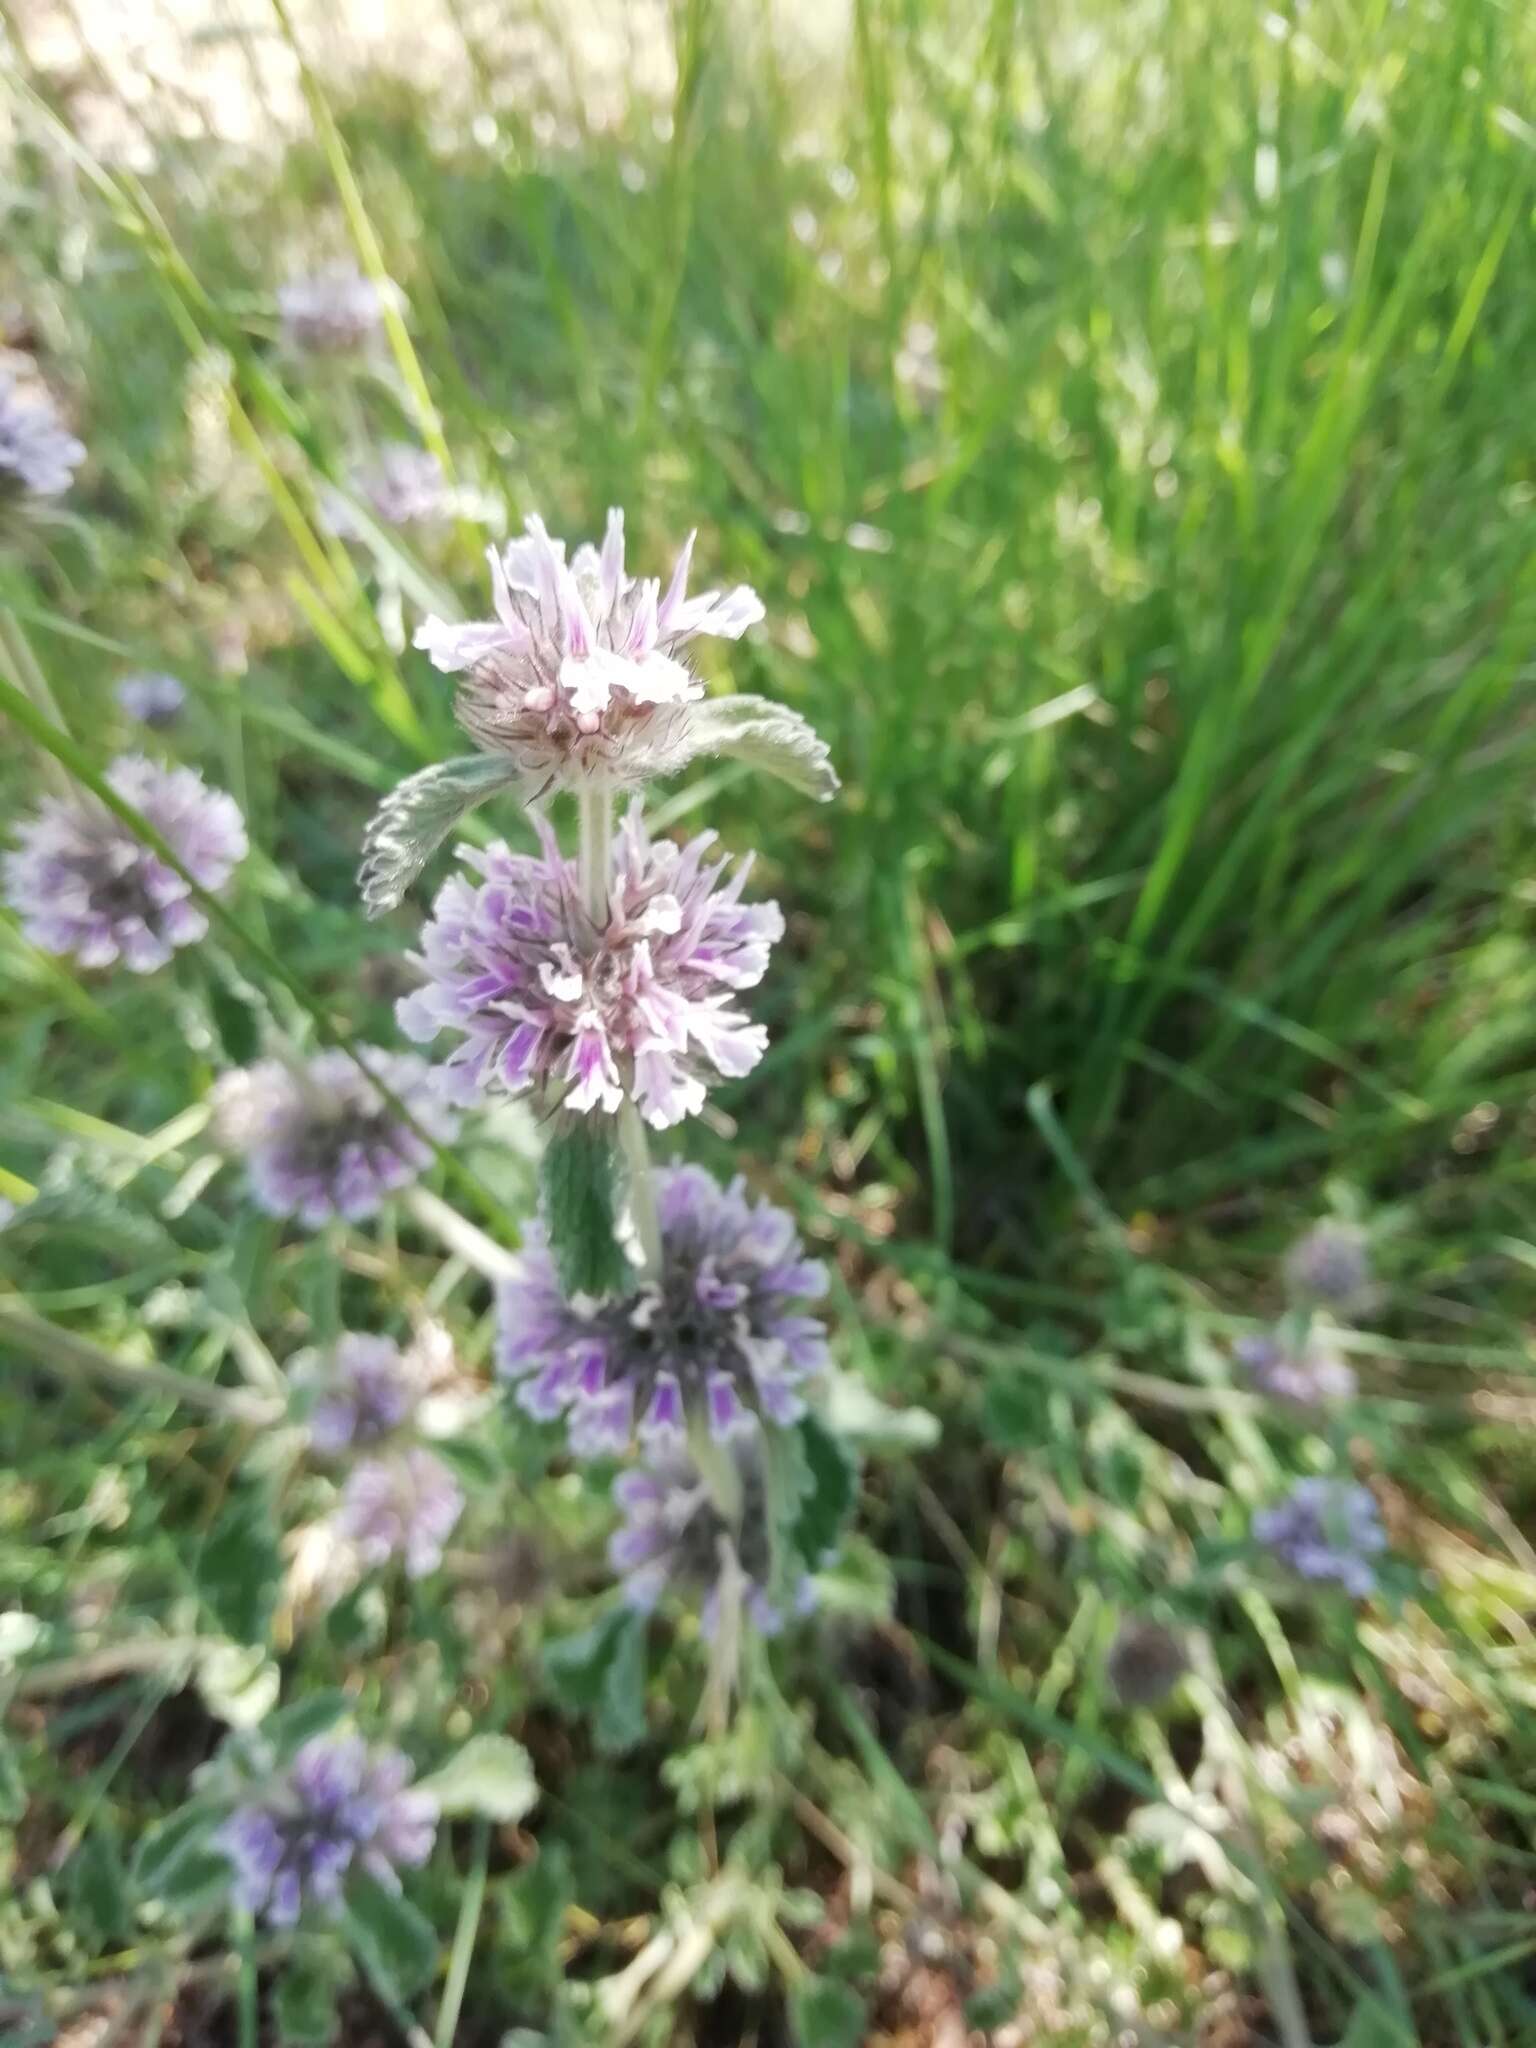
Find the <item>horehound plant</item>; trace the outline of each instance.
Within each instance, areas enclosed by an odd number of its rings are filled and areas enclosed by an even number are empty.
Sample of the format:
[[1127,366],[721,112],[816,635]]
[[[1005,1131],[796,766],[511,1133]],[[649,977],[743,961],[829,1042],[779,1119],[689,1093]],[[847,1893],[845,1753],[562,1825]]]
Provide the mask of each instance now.
[[[736,639],[764,615],[747,586],[689,597],[690,535],[667,584],[626,574],[623,513],[611,510],[602,546],[567,550],[532,516],[523,537],[490,556],[495,618],[475,624],[426,619],[415,640],[441,670],[460,676],[455,712],[481,753],[422,770],[387,798],[368,830],[359,884],[371,915],[392,907],[463,814],[501,791],[536,807],[537,854],[460,848],[465,869],[442,885],[415,959],[423,984],[397,1006],[405,1035],[443,1051],[435,1076],[443,1098],[460,1109],[497,1096],[527,1097],[547,1128],[540,1218],[499,1295],[498,1364],[526,1410],[545,1421],[565,1416],[577,1458],[640,1452],[643,1470],[620,1478],[617,1498],[629,1520],[613,1551],[632,1604],[653,1606],[667,1582],[703,1597],[713,1653],[710,1717],[722,1716],[746,1624],[775,1626],[802,1601],[807,1560],[788,1541],[806,1473],[793,1436],[827,1352],[821,1323],[805,1310],[826,1291],[825,1270],[805,1256],[790,1217],[696,1167],[654,1168],[647,1132],[672,1129],[701,1110],[713,1085],[751,1071],[768,1040],[738,999],[761,980],[784,923],[776,905],[746,899],[749,864],[715,856],[708,832],[682,847],[648,837],[640,806],[646,784],[709,752],[742,757],[824,801],[838,786],[824,745],[795,712],[753,696],[709,698],[683,657],[697,635]],[[576,798],[578,845],[567,854],[543,805],[562,791]]]

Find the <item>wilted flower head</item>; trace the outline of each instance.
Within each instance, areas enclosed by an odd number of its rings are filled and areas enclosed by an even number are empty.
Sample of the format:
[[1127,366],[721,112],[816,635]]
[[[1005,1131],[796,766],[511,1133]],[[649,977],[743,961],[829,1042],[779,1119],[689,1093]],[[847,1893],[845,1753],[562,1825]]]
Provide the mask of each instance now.
[[398,1557],[411,1578],[426,1576],[440,1565],[446,1543],[462,1513],[465,1496],[444,1459],[418,1444],[357,1462],[347,1477],[336,1514],[337,1532],[354,1547],[363,1565],[378,1566]]
[[[188,882],[103,805],[84,793],[75,798],[48,797],[18,831],[18,846],[4,860],[5,893],[30,941],[49,953],[72,956],[85,968],[106,967],[120,960],[133,972],[149,972],[165,964],[175,949],[202,939],[208,920],[191,898]],[[114,791],[143,814],[202,888],[220,891],[247,850],[245,827],[232,797],[208,788],[194,769],[163,766],[138,755],[114,761],[105,778]]]
[[1298,1481],[1284,1501],[1253,1516],[1254,1537],[1301,1577],[1312,1581],[1335,1582],[1354,1597],[1366,1597],[1376,1588],[1376,1573],[1372,1560],[1385,1550],[1387,1541],[1374,1497],[1366,1487],[1352,1481],[1308,1476]]
[[1344,1317],[1369,1306],[1372,1294],[1371,1274],[1366,1233],[1357,1226],[1331,1219],[1318,1222],[1292,1246],[1285,1260],[1284,1272],[1287,1292],[1298,1304],[1325,1307]]
[[432,1795],[409,1786],[413,1768],[401,1752],[385,1747],[371,1756],[359,1736],[335,1735],[314,1738],[299,1750],[284,1772],[234,1812],[215,1837],[235,1869],[234,1893],[239,1905],[275,1926],[293,1926],[306,1904],[330,1913],[339,1907],[348,1874],[359,1867],[392,1890],[399,1890],[399,1868],[421,1865],[430,1853],[439,1814]]
[[[374,456],[350,465],[346,479],[350,492],[365,505],[380,525],[392,528],[434,524],[451,516],[453,508],[448,483],[438,458],[429,451],[407,443],[389,443],[379,449]],[[358,539],[362,535],[351,505],[339,491],[328,490],[322,494],[321,509],[326,527],[340,539]]]
[[75,470],[87,454],[84,445],[64,428],[50,398],[42,391],[23,392],[8,372],[0,369],[0,500],[12,495],[57,496],[69,487]]
[[[612,1490],[623,1521],[609,1542],[609,1561],[622,1578],[625,1601],[641,1612],[650,1612],[668,1589],[701,1602],[701,1622],[707,1638],[716,1632],[726,1572],[739,1572],[741,1608],[763,1635],[777,1634],[786,1618],[769,1597],[770,1555],[768,1508],[760,1454],[755,1444],[745,1443],[730,1448],[742,1492],[739,1527],[733,1530],[716,1505],[710,1486],[685,1446],[651,1450],[642,1466],[620,1474]],[[802,1611],[810,1596],[804,1581],[795,1603]]]
[[336,266],[290,280],[278,289],[277,303],[285,339],[297,350],[332,356],[358,350],[371,341],[381,327],[386,306],[398,303],[398,290],[391,283],[382,287],[353,268]]
[[371,914],[392,906],[461,814],[503,788],[515,787],[525,801],[596,779],[609,788],[632,788],[677,771],[701,754],[730,753],[781,776],[809,795],[829,798],[838,786],[824,745],[799,715],[754,695],[706,700],[703,687],[679,656],[700,635],[735,639],[763,616],[762,604],[748,587],[686,595],[693,537],[686,543],[664,595],[659,581],[625,575],[623,514],[610,511],[603,548],[583,545],[567,565],[564,542],[551,539],[538,517],[528,519],[526,536],[490,554],[495,620],[465,625],[428,617],[415,639],[441,671],[462,675],[455,707],[460,723],[491,759],[446,762],[412,777],[388,798],[369,826],[360,883]]
[[1107,1652],[1106,1674],[1116,1698],[1124,1707],[1147,1707],[1159,1705],[1190,1666],[1184,1640],[1164,1624],[1147,1616],[1131,1616],[1121,1622]]
[[176,677],[167,673],[146,672],[125,676],[117,683],[114,693],[117,703],[127,716],[152,728],[159,729],[173,724],[185,705],[186,693],[184,686]]
[[619,1299],[600,1304],[564,1298],[540,1228],[527,1231],[517,1273],[499,1293],[497,1363],[529,1413],[547,1421],[569,1410],[571,1447],[582,1456],[622,1450],[636,1428],[650,1446],[680,1446],[690,1415],[706,1421],[713,1437],[727,1442],[753,1434],[757,1413],[776,1423],[791,1423],[804,1411],[798,1388],[824,1368],[827,1356],[824,1327],[806,1308],[826,1293],[826,1268],[805,1256],[790,1215],[766,1202],[752,1201],[740,1179],[723,1188],[701,1168],[686,1165],[653,1174],[662,1245],[662,1276]]
[[548,823],[539,820],[541,856],[514,854],[503,844],[460,854],[483,879],[477,885],[458,875],[443,885],[423,932],[420,962],[428,983],[396,1005],[400,1029],[421,1044],[447,1031],[460,1037],[439,1071],[445,1095],[463,1105],[486,1095],[537,1092],[543,1101],[582,1113],[615,1111],[629,1095],[652,1126],[663,1129],[698,1111],[713,1077],[749,1073],[766,1048],[766,1031],[733,1005],[733,993],[758,983],[784,924],[777,905],[740,902],[748,865],[706,860],[714,835],[703,834],[684,848],[649,840],[636,806],[615,835],[607,926],[597,929],[581,902],[576,863],[562,858]]
[[1234,1353],[1258,1392],[1303,1408],[1320,1408],[1352,1400],[1357,1388],[1356,1375],[1323,1328],[1313,1327],[1303,1336],[1292,1336],[1283,1325],[1271,1331],[1242,1336],[1234,1345]]
[[366,1073],[345,1050],[326,1050],[294,1064],[272,1058],[223,1076],[212,1091],[216,1133],[228,1148],[244,1156],[253,1200],[263,1211],[317,1227],[337,1216],[355,1222],[375,1213],[390,1194],[412,1183],[432,1160],[431,1146],[399,1118],[370,1075],[402,1101],[425,1132],[442,1143],[456,1135],[457,1119],[439,1101],[426,1063],[415,1056],[362,1046],[358,1051]]

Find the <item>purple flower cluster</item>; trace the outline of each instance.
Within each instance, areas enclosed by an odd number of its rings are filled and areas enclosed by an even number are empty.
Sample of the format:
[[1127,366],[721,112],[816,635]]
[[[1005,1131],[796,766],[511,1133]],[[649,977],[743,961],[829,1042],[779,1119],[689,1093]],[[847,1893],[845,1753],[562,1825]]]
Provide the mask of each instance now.
[[512,755],[539,784],[569,783],[595,771],[620,785],[645,779],[653,750],[668,751],[679,709],[704,695],[702,685],[676,657],[699,634],[736,639],[765,615],[760,600],[747,586],[686,597],[693,536],[686,542],[664,596],[658,579],[633,579],[624,573],[624,514],[611,509],[602,550],[584,544],[567,566],[564,541],[552,540],[539,517],[528,518],[525,537],[489,552],[495,620],[462,626],[429,616],[414,640],[442,672],[464,674],[456,708],[460,721],[482,748]]
[[[346,480],[351,493],[364,504],[381,526],[399,529],[438,522],[451,515],[452,506],[448,484],[438,458],[428,451],[404,442],[384,445],[373,458],[350,465]],[[340,539],[357,539],[363,536],[351,506],[340,492],[329,490],[322,495],[321,507],[325,525]]]
[[1377,1581],[1373,1560],[1385,1550],[1387,1541],[1374,1497],[1366,1487],[1349,1480],[1310,1476],[1297,1481],[1284,1501],[1253,1516],[1255,1538],[1300,1577],[1311,1581],[1336,1583],[1355,1598],[1366,1597],[1374,1591]]
[[216,1838],[235,1870],[234,1893],[239,1906],[278,1927],[293,1926],[306,1906],[335,1912],[349,1874],[359,1867],[391,1889],[399,1890],[398,1869],[422,1865],[431,1851],[439,1814],[431,1794],[409,1786],[413,1767],[400,1751],[383,1749],[371,1754],[359,1736],[322,1736],[303,1746],[282,1774],[229,1817]]
[[[701,1602],[701,1622],[706,1638],[715,1636],[727,1573],[739,1574],[741,1609],[762,1635],[778,1634],[786,1618],[769,1597],[770,1557],[766,1494],[760,1456],[754,1444],[744,1443],[730,1450],[743,1493],[739,1527],[733,1531],[715,1503],[709,1484],[684,1446],[651,1450],[643,1465],[620,1474],[612,1491],[623,1520],[609,1543],[609,1561],[621,1579],[625,1601],[640,1612],[651,1612],[668,1589]],[[809,1587],[803,1583],[795,1604],[801,1611],[809,1602]]]
[[42,497],[58,496],[69,487],[75,470],[85,458],[85,446],[63,426],[49,398],[41,392],[23,393],[8,373],[0,369],[0,500],[14,493]]
[[1243,1336],[1234,1344],[1234,1353],[1254,1387],[1261,1393],[1299,1408],[1318,1409],[1347,1402],[1356,1394],[1356,1375],[1324,1330],[1314,1328],[1302,1336],[1292,1336],[1283,1325],[1272,1331]]
[[513,854],[504,844],[461,853],[480,883],[456,875],[442,887],[423,935],[418,964],[429,979],[396,1007],[399,1025],[415,1042],[428,1044],[446,1029],[460,1038],[439,1071],[447,1098],[463,1105],[498,1090],[512,1096],[535,1090],[545,1104],[579,1112],[614,1112],[629,1095],[652,1126],[667,1129],[703,1106],[708,1078],[747,1074],[766,1048],[766,1032],[733,1004],[732,996],[760,981],[784,923],[776,904],[744,905],[740,900],[748,865],[706,860],[714,835],[703,834],[684,848],[649,840],[636,806],[615,835],[607,925],[597,928],[582,904],[575,863],[561,858],[552,830],[540,820],[541,856]]
[[1345,1318],[1369,1306],[1372,1294],[1371,1273],[1367,1237],[1358,1227],[1332,1219],[1315,1224],[1291,1247],[1284,1264],[1285,1283],[1291,1299],[1302,1305],[1323,1307]]
[[662,1245],[660,1278],[603,1304],[565,1299],[540,1231],[529,1229],[516,1275],[499,1290],[497,1362],[525,1409],[544,1421],[569,1412],[571,1449],[586,1457],[624,1450],[636,1428],[647,1445],[674,1449],[682,1443],[689,1419],[697,1416],[722,1443],[753,1434],[758,1414],[780,1425],[794,1422],[804,1410],[799,1389],[825,1367],[827,1354],[824,1326],[805,1310],[827,1291],[825,1267],[806,1258],[790,1215],[766,1202],[750,1200],[742,1180],[723,1188],[699,1167],[685,1165],[653,1174]]
[[[30,941],[49,953],[73,956],[83,968],[107,967],[121,960],[130,970],[144,974],[165,965],[174,950],[202,939],[208,920],[191,898],[188,882],[103,805],[83,793],[75,798],[48,798],[19,830],[17,848],[4,859],[4,891]],[[220,891],[248,848],[239,808],[227,794],[209,789],[193,769],[164,766],[137,755],[114,761],[105,778],[114,791],[144,815],[202,889]]]
[[153,729],[161,729],[174,724],[185,704],[186,694],[184,686],[175,676],[160,672],[145,672],[125,676],[117,683],[114,693],[118,705],[128,717]]
[[306,1422],[311,1446],[323,1456],[336,1456],[349,1450],[376,1444],[396,1431],[412,1414],[419,1392],[407,1355],[390,1339],[350,1332],[342,1335],[326,1356],[293,1371],[295,1380],[313,1383],[319,1390]]
[[357,1462],[346,1479],[336,1517],[337,1532],[355,1548],[364,1566],[375,1567],[400,1558],[410,1578],[424,1577],[441,1565],[444,1548],[464,1508],[464,1494],[442,1457],[420,1445],[413,1445]]
[[299,1065],[272,1058],[222,1077],[213,1091],[215,1127],[225,1145],[244,1156],[253,1200],[268,1214],[295,1218],[313,1229],[336,1217],[357,1222],[377,1212],[389,1195],[411,1184],[432,1160],[431,1146],[398,1117],[370,1075],[402,1101],[425,1132],[442,1143],[456,1135],[457,1119],[438,1099],[427,1064],[415,1056],[362,1047],[358,1053],[366,1072],[342,1049],[322,1051]]
[[391,284],[383,288],[351,267],[336,266],[290,280],[278,289],[277,301],[284,337],[292,348],[312,354],[332,356],[355,352],[371,342],[382,326],[386,306],[398,303],[398,290]]

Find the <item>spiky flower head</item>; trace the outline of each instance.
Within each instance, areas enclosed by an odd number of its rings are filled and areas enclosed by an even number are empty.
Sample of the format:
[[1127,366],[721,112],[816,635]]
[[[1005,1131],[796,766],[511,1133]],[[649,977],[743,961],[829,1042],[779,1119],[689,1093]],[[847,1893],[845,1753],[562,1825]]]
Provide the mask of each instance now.
[[1373,1293],[1368,1240],[1361,1228],[1332,1218],[1313,1225],[1291,1248],[1285,1259],[1284,1274],[1288,1295],[1299,1305],[1326,1308],[1346,1318],[1369,1307]]
[[790,1215],[765,1201],[751,1199],[741,1179],[724,1188],[699,1166],[682,1166],[653,1173],[662,1252],[660,1279],[602,1304],[564,1297],[540,1227],[529,1227],[516,1274],[499,1290],[497,1364],[526,1410],[543,1421],[569,1413],[571,1448],[582,1456],[622,1451],[636,1430],[647,1445],[675,1449],[695,1417],[726,1444],[753,1435],[759,1415],[776,1424],[792,1423],[804,1412],[800,1388],[826,1367],[825,1327],[807,1308],[825,1294],[828,1274],[820,1262],[807,1259]]
[[386,307],[399,304],[398,288],[391,284],[381,286],[352,267],[338,264],[288,281],[278,289],[277,302],[284,338],[296,351],[332,357],[358,351],[372,341],[382,327]]
[[85,446],[64,427],[50,398],[40,388],[24,392],[9,373],[0,369],[0,501],[11,496],[54,497],[66,491],[86,453]]
[[393,1108],[378,1083],[401,1101],[427,1136],[446,1143],[457,1133],[457,1118],[440,1101],[426,1063],[413,1055],[360,1046],[357,1060],[341,1049],[325,1050],[301,1061],[268,1059],[221,1077],[213,1092],[215,1131],[226,1147],[244,1157],[252,1198],[261,1210],[317,1228],[335,1217],[355,1222],[376,1213],[391,1194],[411,1184],[432,1160],[432,1147]]
[[[363,504],[381,526],[397,529],[434,524],[451,517],[453,506],[449,486],[439,459],[429,451],[407,443],[388,443],[367,459],[352,463],[345,478],[350,493]],[[335,489],[322,493],[321,510],[326,527],[341,540],[362,538],[361,529],[349,500]]]
[[354,1548],[363,1566],[376,1567],[398,1558],[411,1578],[425,1577],[441,1564],[445,1546],[464,1509],[464,1494],[448,1465],[434,1452],[417,1443],[357,1462],[347,1476],[335,1517],[337,1533]]
[[294,1926],[306,1906],[331,1914],[339,1908],[348,1876],[358,1868],[397,1892],[400,1868],[420,1866],[430,1853],[439,1815],[432,1794],[411,1786],[412,1766],[401,1752],[385,1747],[371,1754],[360,1736],[327,1734],[305,1744],[281,1773],[233,1812],[214,1838],[234,1867],[234,1894],[239,1905],[276,1927]]
[[1386,1549],[1387,1540],[1374,1497],[1367,1488],[1353,1481],[1312,1476],[1298,1480],[1285,1500],[1254,1515],[1252,1527],[1256,1539],[1299,1576],[1310,1581],[1336,1583],[1354,1597],[1365,1597],[1374,1591],[1378,1577],[1372,1561]]
[[582,545],[567,565],[564,542],[552,539],[537,516],[528,519],[525,536],[490,554],[495,619],[460,625],[430,616],[414,641],[441,671],[461,676],[455,708],[460,723],[489,758],[445,762],[412,777],[388,798],[369,826],[360,883],[370,914],[393,906],[459,817],[500,790],[515,789],[525,802],[594,781],[609,789],[630,789],[669,775],[703,754],[730,754],[783,777],[806,794],[828,799],[838,786],[825,746],[799,715],[754,695],[706,699],[703,685],[680,657],[697,636],[737,639],[764,615],[760,600],[747,586],[686,596],[693,537],[686,542],[664,594],[658,579],[633,579],[624,572],[624,515],[613,510],[602,548]]
[[667,1128],[699,1110],[714,1078],[746,1075],[766,1050],[766,1031],[734,1005],[734,994],[759,982],[784,924],[776,904],[746,905],[740,900],[749,864],[707,859],[715,836],[703,834],[684,847],[648,839],[637,805],[615,835],[606,925],[596,925],[582,902],[576,863],[562,858],[550,827],[539,820],[541,855],[514,854],[503,844],[460,852],[479,884],[456,875],[439,891],[417,961],[427,984],[397,1004],[397,1021],[409,1038],[426,1045],[446,1030],[459,1039],[438,1071],[447,1098],[464,1105],[490,1095],[535,1095],[541,1104],[580,1113],[615,1112],[629,1096],[652,1127]]
[[289,1379],[307,1400],[309,1444],[326,1458],[379,1445],[417,1418],[425,1402],[453,1376],[453,1342],[440,1323],[425,1323],[408,1346],[348,1328],[326,1351],[301,1354],[289,1367]]
[[[704,1636],[715,1636],[729,1577],[735,1577],[741,1609],[763,1636],[779,1633],[786,1617],[767,1590],[771,1571],[768,1509],[760,1449],[748,1440],[729,1449],[741,1495],[740,1520],[733,1526],[718,1509],[711,1486],[685,1446],[651,1449],[642,1464],[617,1476],[612,1494],[623,1520],[609,1543],[609,1561],[621,1579],[625,1601],[640,1612],[651,1612],[668,1590],[700,1604]],[[809,1588],[803,1578],[793,1606],[800,1612],[809,1604]]]
[[1272,1330],[1239,1337],[1233,1351],[1257,1391],[1300,1408],[1319,1409],[1351,1401],[1357,1388],[1356,1376],[1325,1328],[1313,1326],[1304,1335],[1291,1332],[1283,1324]]
[[[136,973],[150,972],[166,964],[175,949],[197,942],[207,933],[207,917],[192,899],[189,883],[104,805],[85,793],[73,797],[48,797],[18,831],[18,845],[4,861],[4,890],[30,941],[49,953],[73,956],[83,968],[109,967],[119,961]],[[202,889],[220,892],[248,848],[244,823],[232,797],[209,788],[191,768],[165,766],[140,756],[124,756],[109,766],[105,779],[114,792],[141,812]]]
[[114,696],[121,710],[130,718],[153,729],[164,729],[174,724],[185,706],[186,692],[184,685],[172,674],[160,672],[143,672],[122,677],[115,687]]

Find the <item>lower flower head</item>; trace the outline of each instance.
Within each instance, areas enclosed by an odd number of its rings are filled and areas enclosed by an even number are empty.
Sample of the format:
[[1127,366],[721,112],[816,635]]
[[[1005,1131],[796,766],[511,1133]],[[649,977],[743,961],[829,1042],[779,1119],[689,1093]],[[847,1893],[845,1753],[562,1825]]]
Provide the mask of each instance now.
[[1373,1560],[1385,1550],[1387,1541],[1374,1496],[1356,1482],[1311,1476],[1298,1481],[1284,1501],[1253,1516],[1255,1538],[1300,1577],[1315,1582],[1335,1582],[1354,1597],[1367,1597],[1378,1583]]
[[348,1474],[336,1516],[337,1533],[353,1545],[364,1566],[376,1567],[398,1558],[411,1578],[424,1577],[440,1566],[447,1541],[462,1514],[465,1496],[443,1458],[418,1444],[359,1461]]
[[386,307],[399,304],[398,288],[389,283],[381,285],[348,266],[335,266],[307,276],[293,278],[278,289],[277,302],[284,337],[292,348],[309,354],[334,355],[355,352],[371,342],[382,326]]
[[[614,1484],[614,1498],[623,1518],[609,1545],[609,1561],[621,1577],[625,1600],[639,1611],[650,1612],[668,1590],[700,1603],[704,1635],[714,1636],[729,1575],[738,1577],[741,1608],[762,1635],[773,1635],[782,1628],[785,1616],[769,1597],[770,1551],[767,1499],[759,1447],[746,1442],[731,1449],[742,1497],[739,1525],[732,1529],[716,1505],[708,1483],[685,1446],[653,1450],[640,1467],[622,1473]],[[809,1604],[809,1586],[804,1580],[793,1604],[801,1611]]]
[[604,1304],[565,1298],[538,1226],[528,1231],[516,1276],[502,1284],[498,1304],[497,1364],[526,1410],[543,1420],[569,1413],[571,1448],[582,1456],[622,1451],[637,1428],[644,1442],[681,1445],[690,1418],[698,1418],[722,1442],[753,1435],[758,1415],[778,1424],[792,1423],[804,1412],[800,1388],[826,1367],[825,1327],[806,1310],[827,1291],[826,1268],[805,1255],[790,1215],[764,1201],[752,1201],[740,1179],[723,1188],[700,1167],[661,1169],[653,1175],[662,1243],[661,1279]]
[[[434,524],[452,517],[453,501],[441,463],[430,451],[405,443],[389,443],[368,459],[350,465],[346,478],[348,488],[382,526],[397,529]],[[321,511],[326,528],[340,539],[356,539],[364,537],[351,506],[340,492],[328,489],[321,496]]]
[[85,446],[63,426],[49,396],[40,390],[30,393],[22,391],[8,373],[0,370],[0,500],[10,496],[52,497],[65,492],[86,453]]
[[273,1058],[222,1077],[214,1089],[215,1129],[228,1147],[244,1156],[253,1200],[268,1214],[295,1218],[313,1229],[336,1217],[355,1222],[376,1213],[389,1195],[414,1182],[432,1159],[431,1146],[398,1116],[375,1081],[401,1099],[423,1131],[442,1143],[456,1135],[457,1120],[432,1090],[427,1064],[415,1056],[365,1047],[358,1049],[362,1067],[345,1050],[325,1050],[294,1066]]
[[115,685],[114,696],[121,710],[130,718],[153,729],[162,729],[175,723],[185,705],[186,693],[184,686],[174,675],[158,672],[145,672],[125,676]]
[[[175,949],[199,941],[207,932],[207,917],[192,899],[188,881],[141,840],[115,813],[85,794],[78,797],[46,799],[18,831],[18,844],[4,861],[4,890],[30,941],[51,954],[73,956],[83,968],[104,968],[120,961],[134,972],[150,972],[166,964]],[[232,798],[210,788],[188,767],[167,767],[140,756],[124,756],[107,769],[106,780],[115,793],[142,813],[200,887],[221,891],[248,848],[243,820]]]
[[399,1751],[385,1748],[371,1755],[360,1737],[351,1736],[317,1736],[298,1751],[283,1773],[255,1797],[235,1810],[216,1837],[235,1870],[234,1891],[239,1906],[277,1926],[293,1926],[306,1906],[333,1913],[340,1904],[346,1879],[358,1867],[391,1889],[399,1889],[398,1869],[422,1864],[431,1851],[439,1813],[431,1794],[410,1788],[411,1765]]
[[759,982],[784,923],[776,905],[740,902],[747,866],[707,860],[713,835],[703,835],[684,847],[649,840],[636,807],[616,835],[606,925],[595,925],[581,903],[575,863],[562,858],[549,825],[540,820],[541,856],[513,854],[504,844],[460,853],[481,881],[453,878],[441,889],[418,958],[427,983],[396,1006],[400,1028],[417,1043],[430,1043],[445,1031],[459,1038],[439,1071],[445,1095],[463,1105],[489,1094],[536,1094],[542,1104],[581,1113],[615,1111],[631,1096],[650,1125],[665,1129],[701,1108],[711,1080],[750,1072],[766,1048],[766,1031],[735,1006],[734,994]]

